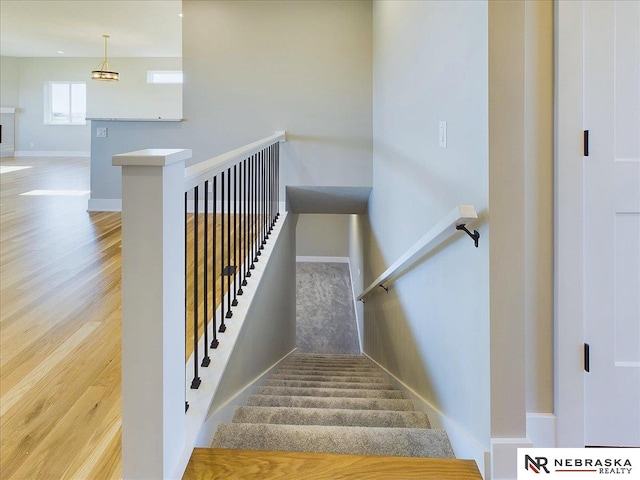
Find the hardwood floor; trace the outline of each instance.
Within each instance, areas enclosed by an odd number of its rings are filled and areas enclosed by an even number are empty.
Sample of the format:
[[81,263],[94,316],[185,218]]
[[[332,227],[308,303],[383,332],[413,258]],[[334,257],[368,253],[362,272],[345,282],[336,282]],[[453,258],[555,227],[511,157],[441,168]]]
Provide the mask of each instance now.
[[483,480],[473,460],[397,457],[386,457],[351,455],[318,454],[291,452],[257,451],[218,449],[195,449],[183,478],[185,480],[254,480],[273,479],[321,480],[351,479],[356,480],[383,480],[402,479],[441,480],[445,479],[466,480]]
[[[89,165],[87,160],[63,158],[2,159],[2,166],[28,166],[32,168],[1,174],[0,281],[0,472],[3,478],[50,478],[97,479],[120,478],[121,368],[120,347],[121,325],[121,234],[119,213],[86,213],[87,196],[75,196],[73,191],[87,191],[89,187]],[[189,215],[186,335],[186,358],[193,352],[193,240],[193,215]],[[214,290],[210,282],[207,293],[209,319],[229,285],[218,276]],[[204,329],[204,283],[202,267],[199,272],[199,335]],[[215,220],[217,258],[219,263],[221,247],[220,215]],[[204,217],[201,213],[198,219],[200,241],[198,254],[202,264]],[[65,195],[21,195],[36,190],[65,190]],[[225,248],[223,266],[234,262],[232,249],[230,262]],[[209,233],[213,230],[214,216],[209,214]],[[213,236],[208,234],[211,253]],[[223,267],[218,263],[216,267],[219,275]],[[214,257],[209,253],[209,266]]]
[[89,190],[89,165],[86,159],[54,158],[2,159],[2,166],[31,166],[31,168],[0,174],[0,476],[4,479],[101,479],[120,478],[120,368],[120,213],[86,213],[87,196],[20,195],[33,190]]

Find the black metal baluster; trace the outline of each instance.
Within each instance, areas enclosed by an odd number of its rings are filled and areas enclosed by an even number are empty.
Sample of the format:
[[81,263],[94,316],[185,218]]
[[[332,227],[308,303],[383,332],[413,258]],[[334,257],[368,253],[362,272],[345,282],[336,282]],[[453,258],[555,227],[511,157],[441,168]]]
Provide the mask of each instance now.
[[237,293],[237,282],[238,260],[239,255],[237,255],[238,239],[238,197],[237,193],[238,185],[237,177],[238,173],[236,164],[233,168],[234,186],[233,194],[234,214],[233,251],[233,262],[232,266],[233,272],[233,297],[232,306],[238,306]]
[[225,177],[224,170],[221,174],[221,236],[220,263],[221,271],[220,276],[221,304],[221,323],[219,329],[220,334],[226,330],[223,312],[224,306],[224,255],[225,251],[224,246],[224,228],[225,224],[224,205],[224,197],[225,189],[224,185]]
[[258,213],[258,234],[256,240],[257,243],[256,248],[256,255],[260,256],[262,254],[261,250],[265,247],[262,244],[262,218],[264,206],[263,204],[262,183],[262,167],[264,159],[264,150],[261,150],[258,159],[258,167],[256,171],[257,177],[257,185],[258,197],[257,201]]
[[263,159],[261,167],[261,185],[262,209],[261,224],[262,240],[260,246],[260,250],[263,250],[266,243],[266,182],[265,184],[266,177],[265,172],[268,149],[265,148],[263,151]]
[[208,253],[209,249],[208,232],[208,198],[209,182],[205,180],[204,185],[204,260],[203,283],[204,319],[204,347],[203,358],[201,364],[202,367],[207,367],[210,363],[210,358],[208,352],[209,345],[208,336]]
[[194,231],[193,252],[193,279],[194,283],[193,288],[193,326],[194,330],[193,335],[194,347],[194,377],[191,384],[191,389],[197,389],[200,385],[201,381],[198,375],[198,272],[199,269],[198,260],[198,186],[195,186],[194,191],[194,208],[193,227]]
[[245,192],[244,181],[246,174],[246,159],[240,163],[239,170],[239,202],[240,206],[239,229],[239,235],[240,239],[239,248],[239,256],[240,260],[237,268],[241,268],[239,275],[240,282],[238,290],[238,295],[243,295],[243,289],[242,287],[246,285],[246,278],[244,277],[245,267],[245,259],[246,255],[245,244],[244,229],[246,210],[246,204],[244,201],[244,196]]
[[276,145],[276,222],[280,214],[280,142],[277,142]]
[[[185,302],[184,306],[185,310],[185,351],[187,348],[187,334],[186,336],[188,321],[188,292],[187,288],[188,282],[188,214],[187,206],[188,194],[189,193],[185,192],[184,197],[184,243],[185,247],[184,254],[185,293],[184,298],[185,298]],[[185,398],[185,414],[189,410],[189,405]],[[187,373],[185,364],[185,377]],[[186,398],[186,390],[185,392],[185,396]]]
[[[260,157],[260,153],[258,152],[254,161],[252,185],[253,191],[253,222],[252,243],[253,263],[258,262],[259,258],[258,257],[259,253],[257,248],[258,234],[258,166]],[[251,269],[256,267],[252,264]]]
[[248,162],[247,191],[247,199],[248,203],[247,216],[247,261],[246,276],[247,278],[251,277],[251,269],[255,268],[253,264],[252,247],[251,237],[252,233],[252,213],[253,209],[252,194],[252,182],[253,162],[255,155],[253,155]]
[[231,291],[231,270],[233,267],[231,264],[231,168],[228,168],[227,173],[227,206],[228,218],[227,225],[228,223],[227,234],[227,259],[228,269],[226,273],[227,281],[227,303],[228,307],[227,309],[226,318],[232,318],[231,301],[232,294]]
[[249,244],[248,232],[249,220],[248,211],[249,213],[248,192],[248,178],[250,163],[250,158],[245,160],[244,175],[243,183],[244,183],[243,193],[244,203],[244,216],[245,214],[243,233],[243,245],[244,253],[243,257],[244,259],[243,266],[244,278],[242,283],[243,287],[247,285],[247,279],[250,275],[249,268],[250,261]]
[[265,239],[268,239],[271,232],[270,223],[270,193],[271,195],[270,186],[270,170],[272,150],[270,145],[267,149],[267,157],[265,167]]
[[269,173],[270,197],[269,231],[271,232],[273,228],[274,212],[274,167],[275,159],[274,161],[275,153],[275,145],[271,145],[271,150],[270,164]]
[[[210,347],[216,349],[219,344],[216,331],[216,312],[217,308],[216,295],[216,291],[217,277],[216,273],[217,263],[217,251],[216,249],[217,243],[216,239],[217,213],[216,203],[217,199],[217,177],[213,177],[213,211],[212,234],[212,308],[213,338]],[[223,320],[222,321],[220,333],[225,331],[222,328]]]

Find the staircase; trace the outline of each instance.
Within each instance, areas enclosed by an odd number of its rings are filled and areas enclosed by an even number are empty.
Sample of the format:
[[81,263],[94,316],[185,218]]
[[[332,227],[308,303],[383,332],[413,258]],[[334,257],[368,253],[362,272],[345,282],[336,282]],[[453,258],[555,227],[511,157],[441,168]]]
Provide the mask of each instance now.
[[454,454],[445,431],[431,428],[427,415],[414,410],[413,401],[403,398],[402,392],[393,389],[386,374],[365,357],[355,355],[295,354],[286,359],[277,372],[253,395],[248,398],[247,406],[236,408],[232,423],[220,424],[213,439],[212,448],[231,449],[406,457],[426,457],[453,458]]

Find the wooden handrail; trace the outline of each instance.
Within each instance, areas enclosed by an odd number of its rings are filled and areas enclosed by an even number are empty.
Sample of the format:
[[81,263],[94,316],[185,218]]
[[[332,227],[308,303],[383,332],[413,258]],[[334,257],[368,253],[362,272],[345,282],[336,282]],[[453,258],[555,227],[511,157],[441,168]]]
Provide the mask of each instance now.
[[389,284],[402,275],[407,268],[434,248],[443,241],[458,231],[457,226],[465,224],[478,218],[474,205],[459,205],[452,210],[436,224],[395,262],[360,294],[356,299],[361,300],[370,293],[381,286],[386,290]]

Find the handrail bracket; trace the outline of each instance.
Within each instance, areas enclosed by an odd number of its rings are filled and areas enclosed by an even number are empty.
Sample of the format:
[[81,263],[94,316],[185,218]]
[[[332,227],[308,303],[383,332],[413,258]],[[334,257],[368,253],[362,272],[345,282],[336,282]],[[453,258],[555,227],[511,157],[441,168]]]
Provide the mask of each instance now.
[[474,241],[475,247],[478,248],[480,235],[478,231],[474,230],[472,234],[466,227],[466,224],[461,224],[456,226],[456,230],[460,230],[466,232]]

